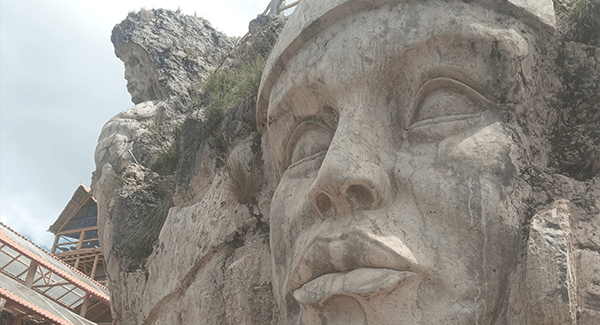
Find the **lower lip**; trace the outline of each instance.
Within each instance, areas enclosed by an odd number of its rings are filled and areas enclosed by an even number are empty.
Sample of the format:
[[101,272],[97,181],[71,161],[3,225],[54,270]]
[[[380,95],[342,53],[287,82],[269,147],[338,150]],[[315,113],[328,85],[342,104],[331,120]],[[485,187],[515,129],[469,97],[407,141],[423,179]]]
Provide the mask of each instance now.
[[353,295],[366,296],[392,290],[400,284],[408,282],[410,278],[414,278],[417,274],[412,272],[387,269],[361,268],[345,273],[336,273],[326,274],[315,279],[305,284],[300,288],[294,291],[293,295],[298,302],[309,305],[324,304],[331,297],[337,295]]

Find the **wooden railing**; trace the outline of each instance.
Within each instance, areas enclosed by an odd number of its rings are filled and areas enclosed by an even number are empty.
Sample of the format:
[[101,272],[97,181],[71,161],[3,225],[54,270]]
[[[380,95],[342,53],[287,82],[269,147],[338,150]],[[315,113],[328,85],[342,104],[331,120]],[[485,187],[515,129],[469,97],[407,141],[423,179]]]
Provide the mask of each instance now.
[[268,13],[272,15],[277,15],[286,10],[295,7],[301,1],[299,0],[295,1],[287,5],[285,0],[271,0],[269,4],[263,13],[264,14]]
[[[79,250],[83,248],[85,243],[94,242],[99,240],[97,235],[92,238],[85,239],[86,233],[93,231],[98,231],[98,227],[96,226],[94,227],[90,227],[86,228],[63,231],[56,234],[55,240],[51,252],[53,254],[55,254],[57,249],[62,246],[71,246],[75,245],[75,250]],[[60,243],[60,238],[67,235],[72,235],[74,234],[78,234],[77,240],[74,240]],[[67,236],[70,237],[75,237],[73,236]]]

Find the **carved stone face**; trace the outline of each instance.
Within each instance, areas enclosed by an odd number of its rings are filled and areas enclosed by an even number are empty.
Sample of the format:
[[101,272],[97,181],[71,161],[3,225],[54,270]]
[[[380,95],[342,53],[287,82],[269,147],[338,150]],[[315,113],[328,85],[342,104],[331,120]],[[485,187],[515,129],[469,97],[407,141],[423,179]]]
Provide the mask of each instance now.
[[124,78],[127,80],[127,90],[131,95],[131,99],[134,104],[138,104],[145,101],[160,99],[163,98],[161,88],[158,84],[153,62],[143,48],[135,44],[124,44],[116,51],[119,58],[124,62],[125,68]]
[[274,265],[274,288],[284,324],[491,324],[498,317],[507,298],[508,275],[518,256],[520,219],[512,196],[517,171],[512,158],[521,146],[507,124],[508,117],[530,100],[523,87],[521,76],[527,76],[533,54],[530,49],[531,30],[514,19],[467,4],[436,3],[436,8],[414,2],[386,6],[342,19],[304,45],[285,68],[271,91],[267,117],[269,146],[283,175],[271,202],[271,246]]

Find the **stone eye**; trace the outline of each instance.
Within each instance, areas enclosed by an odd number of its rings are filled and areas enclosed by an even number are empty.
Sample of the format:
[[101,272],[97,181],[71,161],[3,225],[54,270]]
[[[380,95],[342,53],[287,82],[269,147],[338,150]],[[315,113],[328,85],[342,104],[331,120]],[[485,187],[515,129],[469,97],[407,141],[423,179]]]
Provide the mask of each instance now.
[[293,165],[306,159],[317,155],[321,153],[325,153],[328,149],[332,139],[332,134],[317,122],[307,121],[299,125],[294,132],[288,143],[288,165]]
[[464,84],[449,78],[437,78],[426,83],[419,91],[417,104],[415,107],[411,125],[413,127],[427,123],[470,116],[481,113],[486,110],[492,107],[492,103],[479,93],[470,87]]

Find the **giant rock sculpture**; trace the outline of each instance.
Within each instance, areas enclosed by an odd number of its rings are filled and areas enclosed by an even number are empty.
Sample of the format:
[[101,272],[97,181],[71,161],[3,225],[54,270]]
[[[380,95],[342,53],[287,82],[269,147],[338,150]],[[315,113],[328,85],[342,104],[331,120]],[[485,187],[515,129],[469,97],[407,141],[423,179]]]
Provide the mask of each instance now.
[[[169,71],[185,71],[184,61],[167,68],[152,61],[153,52],[125,60],[127,69],[149,78],[126,72],[135,107],[115,117],[105,127],[98,146],[94,193],[98,193],[103,238],[116,248],[109,263],[114,318],[121,324],[247,324],[595,324],[600,321],[600,181],[600,136],[595,128],[600,122],[597,93],[600,76],[600,53],[594,45],[569,41],[550,1],[304,1],[289,19],[268,59],[258,95],[256,112],[247,106],[232,106],[221,124],[207,134],[201,107],[192,107],[165,86]],[[178,164],[174,176],[161,177],[147,170],[153,150],[151,127],[165,110],[152,110],[144,117],[139,107],[159,105],[166,98],[187,114],[182,128],[184,157]],[[131,268],[127,254],[119,250],[118,226],[125,220],[147,220],[163,196],[149,200],[158,191],[172,191],[173,205],[146,256]],[[258,156],[262,188],[251,200],[240,204],[228,193],[232,179],[225,165],[255,163]],[[123,37],[133,43],[116,51],[122,58],[137,51],[136,30],[161,28],[143,15],[120,24]],[[272,25],[268,23],[236,51],[267,35],[273,41]],[[124,131],[113,125],[132,120],[137,124]],[[103,139],[115,139],[115,147]]]

